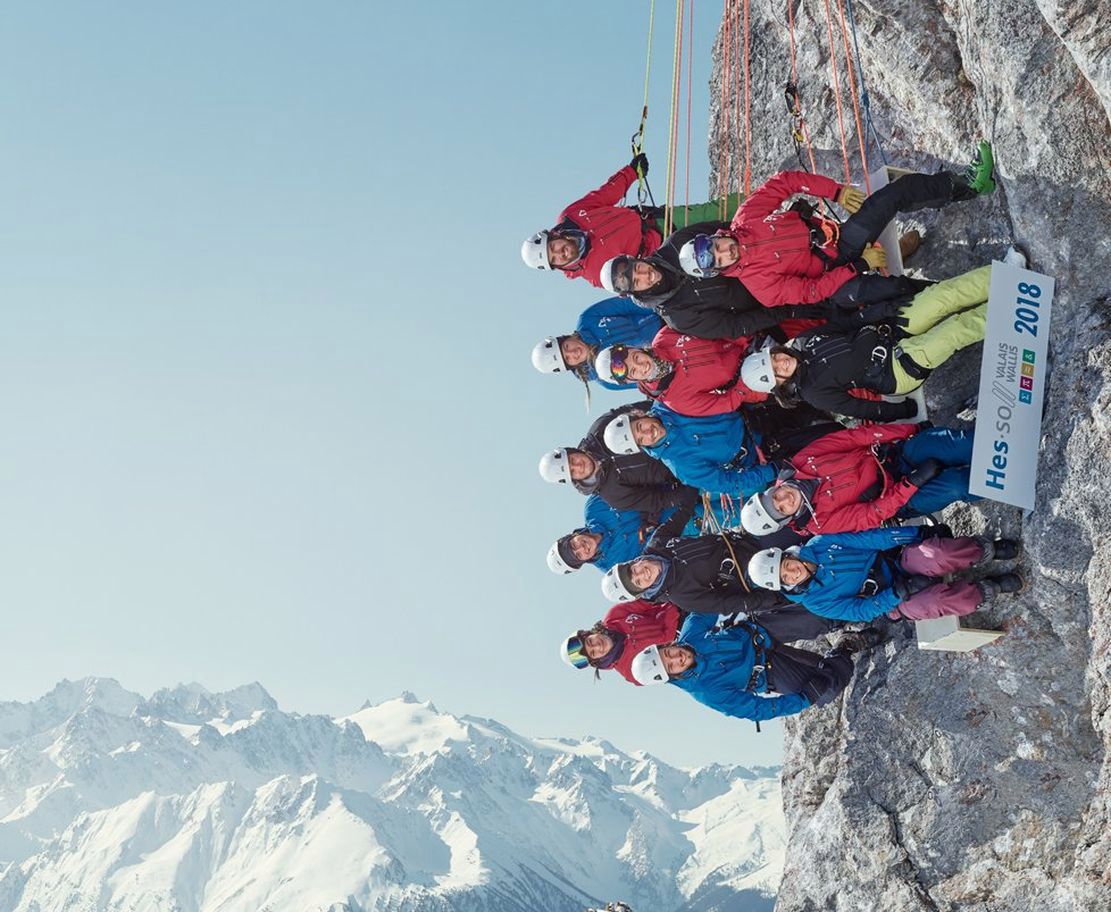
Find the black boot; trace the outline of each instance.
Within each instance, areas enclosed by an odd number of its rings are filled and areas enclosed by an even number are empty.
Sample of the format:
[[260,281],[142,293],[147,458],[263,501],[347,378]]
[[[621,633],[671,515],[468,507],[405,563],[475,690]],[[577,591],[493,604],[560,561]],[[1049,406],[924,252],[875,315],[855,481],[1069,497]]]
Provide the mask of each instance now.
[[1024,591],[1027,583],[1021,575],[1012,572],[983,578],[979,583],[987,596],[986,601],[990,601],[1001,594],[1018,594]]
[[1022,545],[1021,541],[1009,539],[997,539],[992,544],[994,553],[992,559],[996,561],[1005,561],[1014,559],[1020,555],[1022,551]]
[[830,654],[851,655],[877,646],[886,639],[886,635],[878,629],[873,627],[867,627],[857,631],[847,631],[840,633]]

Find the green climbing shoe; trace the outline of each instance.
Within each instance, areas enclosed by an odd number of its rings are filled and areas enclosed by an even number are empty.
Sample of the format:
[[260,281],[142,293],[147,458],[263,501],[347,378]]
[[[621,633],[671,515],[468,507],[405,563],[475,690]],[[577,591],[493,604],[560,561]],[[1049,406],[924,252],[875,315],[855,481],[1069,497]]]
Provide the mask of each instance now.
[[991,146],[986,140],[981,140],[975,155],[965,170],[963,177],[966,184],[976,195],[986,195],[992,193],[996,188],[994,177],[994,159]]

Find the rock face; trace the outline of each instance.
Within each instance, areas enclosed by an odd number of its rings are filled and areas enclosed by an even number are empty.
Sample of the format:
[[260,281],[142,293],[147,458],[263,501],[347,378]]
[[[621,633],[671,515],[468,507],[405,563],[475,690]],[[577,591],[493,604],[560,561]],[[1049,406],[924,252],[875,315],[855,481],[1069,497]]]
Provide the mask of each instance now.
[[[950,509],[948,519],[956,529],[1021,535],[1026,547],[1019,564],[1032,582],[1026,592],[972,618],[972,625],[1007,629],[1006,637],[972,654],[918,652],[910,629],[896,629],[886,646],[858,663],[858,674],[841,702],[788,723],[783,783],[789,835],[787,864],[776,907],[779,912],[948,910],[1070,912],[1111,909],[1111,778],[1106,755],[1111,733],[1108,654],[1111,647],[1111,538],[1107,530],[1111,494],[1111,159],[1111,35],[1106,6],[1093,1],[1005,0],[996,3],[860,0],[854,6],[863,69],[876,128],[892,164],[925,170],[961,165],[981,135],[994,141],[1000,190],[989,199],[905,217],[901,224],[925,229],[924,247],[908,265],[915,274],[941,279],[998,257],[1012,237],[1029,252],[1032,268],[1057,278],[1036,510],[1025,521],[1017,509],[987,502]],[[756,1],[752,5],[753,183],[796,162],[782,99],[790,62],[785,6]],[[822,171],[837,177],[844,173],[832,91],[824,3],[796,4],[800,97]],[[951,360],[926,386],[936,423],[974,420],[979,347]],[[739,130],[722,137],[726,113],[716,109],[711,120],[711,160],[740,154]],[[854,180],[862,174],[848,95],[844,97]],[[845,71],[836,3],[831,4],[842,79]]]
[[159,691],[147,700],[106,678],[63,683],[33,704],[0,703],[0,909],[4,912],[258,912],[519,912],[536,909],[573,912],[620,895],[636,908],[709,912],[769,912],[782,866],[784,836],[778,771],[714,765],[694,770],[675,769],[645,754],[627,755],[605,742],[522,738],[493,720],[450,716],[408,694],[339,719],[283,712],[259,684],[213,694],[196,684]]

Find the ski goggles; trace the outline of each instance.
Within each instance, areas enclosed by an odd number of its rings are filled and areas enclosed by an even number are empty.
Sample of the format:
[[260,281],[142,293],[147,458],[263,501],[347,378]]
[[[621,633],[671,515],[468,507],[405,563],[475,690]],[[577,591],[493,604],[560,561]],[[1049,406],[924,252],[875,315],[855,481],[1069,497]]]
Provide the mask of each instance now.
[[706,278],[717,274],[714,252],[714,237],[710,235],[700,234],[693,239],[693,245],[696,264]]
[[615,293],[621,295],[629,295],[633,289],[633,274],[634,260],[626,255],[616,259],[611,268],[611,278]]
[[626,345],[622,344],[613,345],[610,352],[610,373],[614,381],[622,382],[627,379],[628,371],[628,367],[627,358],[629,349]]
[[585,652],[585,647],[583,641],[577,636],[572,636],[567,639],[565,646],[567,656],[572,666],[578,669],[583,669],[589,666],[590,661]]

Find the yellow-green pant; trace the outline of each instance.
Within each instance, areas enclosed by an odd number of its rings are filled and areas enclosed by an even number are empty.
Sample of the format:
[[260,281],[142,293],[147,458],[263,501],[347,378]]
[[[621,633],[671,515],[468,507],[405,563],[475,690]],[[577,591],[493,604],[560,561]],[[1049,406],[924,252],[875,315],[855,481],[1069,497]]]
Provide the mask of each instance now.
[[[672,231],[677,230],[684,227],[706,221],[723,221],[727,223],[731,221],[739,206],[742,196],[738,193],[732,193],[726,198],[724,208],[721,204],[721,200],[716,200],[684,206],[678,204],[672,207]],[[657,219],[657,223],[661,232],[663,231],[663,219]]]
[[[908,321],[906,330],[910,335],[900,342],[895,354],[903,354],[925,369],[933,370],[959,350],[983,339],[986,319],[991,267],[985,266],[941,282],[922,291],[899,314]],[[897,357],[892,361],[897,394],[906,394],[921,386],[923,382],[907,373]]]

